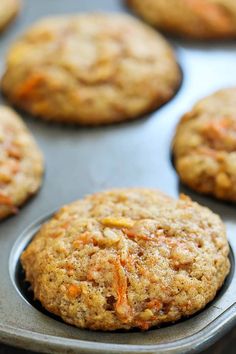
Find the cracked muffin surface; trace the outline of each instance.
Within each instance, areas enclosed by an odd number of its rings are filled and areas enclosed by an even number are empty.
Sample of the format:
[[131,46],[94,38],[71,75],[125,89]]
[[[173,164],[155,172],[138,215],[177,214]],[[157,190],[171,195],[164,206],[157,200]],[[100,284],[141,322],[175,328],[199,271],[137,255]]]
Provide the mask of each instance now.
[[20,9],[20,0],[1,0],[0,3],[0,31],[4,30],[7,25],[15,18],[18,13]]
[[193,202],[186,196],[181,196],[180,200],[175,200],[156,190],[142,189],[117,189],[92,195],[65,206],[43,225],[22,255],[21,260],[27,279],[31,284],[35,296],[47,310],[61,317],[66,322],[82,328],[109,331],[119,329],[129,329],[137,327],[146,330],[151,327],[168,322],[172,322],[201,310],[207,303],[213,299],[227,276],[230,266],[228,258],[229,249],[224,226],[219,217],[208,209]]
[[9,100],[18,107],[36,116],[50,120],[83,124],[102,124],[122,121],[135,118],[153,110],[169,100],[175,93],[180,85],[181,73],[172,49],[162,36],[141,22],[126,15],[114,14],[85,14],[83,15],[57,17],[43,19],[26,32],[12,47],[7,55],[6,71],[2,81],[2,90]]
[[10,215],[18,212],[18,207],[22,205],[29,197],[36,193],[41,184],[43,171],[43,158],[31,134],[28,130],[19,116],[12,110],[4,106],[0,106],[0,220]]
[[196,39],[219,39],[236,38],[236,4],[235,0],[151,0],[127,0],[128,4],[141,16],[147,21],[159,29],[172,33],[174,35]]
[[213,196],[226,201],[236,202],[236,88],[229,88],[217,92],[203,99],[196,104],[190,112],[184,115],[178,126],[174,140],[173,145],[174,158],[177,171],[184,184],[201,193]]

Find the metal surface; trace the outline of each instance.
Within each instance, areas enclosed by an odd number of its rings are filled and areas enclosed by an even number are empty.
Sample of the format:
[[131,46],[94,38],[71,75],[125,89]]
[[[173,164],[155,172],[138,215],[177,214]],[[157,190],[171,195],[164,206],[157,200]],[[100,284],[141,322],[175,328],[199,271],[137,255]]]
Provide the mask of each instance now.
[[[175,98],[169,103],[151,115],[133,122],[96,128],[66,127],[61,125],[49,124],[24,116],[25,121],[35,136],[45,155],[46,163],[46,173],[42,188],[38,195],[23,207],[18,215],[1,222],[0,231],[0,341],[13,345],[44,352],[55,353],[183,353],[200,350],[207,347],[231,328],[236,322],[236,275],[233,267],[227,283],[214,302],[196,316],[171,326],[146,332],[114,333],[105,333],[80,330],[56,320],[29,304],[17,289],[18,285],[15,281],[15,268],[20,251],[37,227],[35,220],[64,204],[90,193],[112,187],[142,186],[158,188],[175,197],[181,192],[189,194],[192,198],[209,207],[220,214],[225,221],[232,250],[232,265],[236,251],[236,206],[224,204],[191,192],[180,185],[171,162],[170,146],[175,126],[181,116],[199,98],[219,88],[234,85],[236,81],[235,61],[236,57],[236,43],[220,44],[205,44],[175,41],[176,51],[184,73],[183,85]],[[0,62],[3,69],[3,57],[11,41],[31,23],[45,14],[66,13],[92,10],[119,11],[127,11],[120,0],[68,0],[64,1],[54,0],[25,0],[24,10],[21,17],[11,28],[0,37]],[[33,221],[33,226],[28,228]]]

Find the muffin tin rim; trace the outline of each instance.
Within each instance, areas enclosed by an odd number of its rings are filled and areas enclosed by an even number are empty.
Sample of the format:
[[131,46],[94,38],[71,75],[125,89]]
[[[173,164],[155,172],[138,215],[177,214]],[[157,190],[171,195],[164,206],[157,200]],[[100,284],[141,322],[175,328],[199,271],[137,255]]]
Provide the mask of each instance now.
[[[160,353],[160,349],[162,353],[177,354],[189,352],[192,348],[199,352],[203,346],[214,344],[217,339],[215,333],[223,329],[218,338],[222,337],[227,330],[231,329],[236,322],[236,302],[225,311],[212,322],[197,333],[188,337],[167,343],[152,345],[132,345],[107,343],[89,342],[77,339],[67,339],[55,336],[42,334],[8,326],[4,326],[0,324],[0,335],[5,343],[11,344],[12,335],[16,337],[18,341],[20,340],[24,343],[30,344],[32,349],[37,344],[42,351],[45,343],[49,345],[49,348],[53,350],[54,353],[62,353],[61,349],[68,349],[68,344],[72,353],[79,349],[86,350],[95,350],[99,353],[103,350],[109,350],[109,353],[120,354],[121,352],[126,353],[137,353],[137,351],[141,353]],[[99,348],[97,351],[96,348],[99,344]],[[34,341],[32,342],[32,337]]]

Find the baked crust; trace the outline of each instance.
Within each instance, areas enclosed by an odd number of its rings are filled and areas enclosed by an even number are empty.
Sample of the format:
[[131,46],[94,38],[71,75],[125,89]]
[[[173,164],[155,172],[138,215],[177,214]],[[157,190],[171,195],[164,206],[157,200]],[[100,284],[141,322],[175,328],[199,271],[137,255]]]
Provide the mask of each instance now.
[[2,219],[17,212],[19,207],[31,196],[37,192],[41,184],[43,171],[43,160],[42,155],[32,136],[18,115],[12,110],[4,106],[0,106],[0,219]]
[[235,0],[154,0],[127,0],[128,4],[141,16],[148,22],[161,30],[166,31],[178,36],[189,38],[205,40],[220,39],[231,39],[236,37],[236,4]]
[[184,115],[177,128],[173,144],[173,149],[176,168],[182,182],[200,193],[207,194],[226,201],[236,202],[236,103],[236,88],[229,88],[217,92],[203,99],[196,104],[191,111]]
[[40,230],[22,255],[21,260],[26,273],[26,278],[31,284],[35,296],[47,310],[61,317],[66,322],[82,328],[109,331],[119,329],[130,329],[136,327],[146,330],[151,327],[178,320],[183,317],[188,316],[200,310],[215,297],[217,291],[222,285],[230,267],[228,257],[229,249],[224,226],[220,218],[209,210],[193,202],[187,196],[182,196],[180,200],[175,200],[155,190],[143,189],[119,189],[91,195],[64,207],[57,213]]
[[36,24],[21,38],[13,45],[8,54],[5,74],[2,81],[2,90],[9,100],[18,107],[34,115],[48,120],[69,123],[89,124],[93,125],[111,123],[135,118],[159,107],[173,96],[179,87],[181,79],[181,73],[172,50],[163,37],[139,21],[125,15],[117,14],[85,14],[76,16],[66,16],[45,19]]

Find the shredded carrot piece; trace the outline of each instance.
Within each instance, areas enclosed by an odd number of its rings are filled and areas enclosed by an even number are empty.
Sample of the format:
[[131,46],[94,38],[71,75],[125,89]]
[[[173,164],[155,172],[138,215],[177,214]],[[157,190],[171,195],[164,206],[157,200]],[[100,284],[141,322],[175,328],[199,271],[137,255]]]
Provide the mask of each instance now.
[[150,272],[143,267],[141,265],[137,264],[137,268],[138,268],[140,274],[147,277],[149,276]]
[[0,172],[0,183],[3,184],[7,184],[11,182],[13,178],[13,176],[12,176],[8,173]]
[[228,130],[235,130],[236,132],[236,122],[234,125],[233,122],[226,117],[224,117],[224,118],[210,122],[204,127],[204,135],[208,137],[209,139],[213,140],[217,140],[223,138],[228,134]]
[[115,305],[115,309],[118,315],[124,322],[128,322],[130,318],[131,314],[131,308],[129,304],[128,305],[127,290],[127,279],[124,268],[122,266],[119,258],[111,261],[114,266],[115,273],[114,271],[115,288],[117,293],[117,301]]
[[[12,174],[15,174],[19,172],[20,168],[20,164],[18,160],[10,159],[9,159],[1,163],[1,167],[2,171],[0,173],[3,177],[3,180],[5,176],[7,180],[12,180]],[[4,168],[7,172],[5,174],[4,172]]]
[[16,95],[21,99],[28,99],[32,94],[34,89],[36,89],[44,80],[44,78],[42,74],[35,74],[33,75],[32,75],[17,88],[17,92]]
[[72,284],[68,287],[68,293],[69,297],[74,298],[78,297],[81,293],[81,289],[78,285]]
[[207,147],[202,146],[198,148],[197,151],[202,154],[206,155],[213,158],[214,159],[218,158],[217,157],[217,154],[218,152],[212,149]]
[[225,135],[226,131],[225,130],[226,126],[224,122],[222,121],[216,121],[208,123],[205,129],[205,135],[208,135],[209,137],[217,139],[218,138],[224,135]]
[[14,205],[12,200],[9,196],[3,195],[5,194],[0,193],[0,206],[5,206],[10,207],[13,213],[17,213],[18,212],[18,208]]
[[20,169],[20,165],[19,161],[15,160],[11,160],[11,162],[9,162],[9,166],[13,174],[14,174],[18,173]]
[[50,237],[55,239],[60,237],[64,236],[65,232],[63,229],[61,229],[56,231],[52,230],[52,231],[49,235]]
[[140,235],[140,234],[138,235],[132,231],[133,230],[127,229],[126,228],[122,230],[128,237],[132,239],[132,238],[136,238],[146,240],[151,240],[151,238],[145,235]]
[[158,311],[162,308],[162,304],[158,299],[155,299],[151,300],[151,301],[147,303],[147,308],[150,309],[156,309],[154,310]]
[[70,270],[74,269],[74,265],[70,263],[67,263],[65,266],[66,269]]
[[150,323],[148,321],[136,320],[135,322],[137,327],[138,327],[142,330],[148,330],[150,326]]
[[78,235],[77,239],[73,242],[73,247],[75,248],[79,248],[83,245],[90,244],[88,243],[93,243],[93,238],[92,238],[90,233],[89,232],[85,232],[83,233],[79,235]]
[[66,269],[68,274],[69,275],[73,275],[75,269],[73,264],[69,263],[67,263],[64,265],[64,269]]
[[125,266],[126,269],[130,271],[131,271],[135,261],[133,256],[132,255],[128,255],[125,259],[121,259],[120,261],[122,266]]
[[11,145],[7,148],[7,152],[10,158],[11,157],[16,159],[20,159],[21,157],[21,153],[19,148],[16,147],[18,146],[16,146],[12,144],[13,145]]
[[5,195],[0,193],[0,204],[10,206],[14,205],[13,204],[12,199],[9,197]]
[[65,222],[59,226],[62,228],[67,229],[70,225],[70,223],[69,222]]

